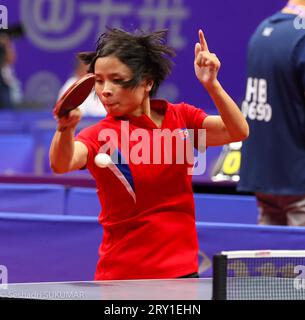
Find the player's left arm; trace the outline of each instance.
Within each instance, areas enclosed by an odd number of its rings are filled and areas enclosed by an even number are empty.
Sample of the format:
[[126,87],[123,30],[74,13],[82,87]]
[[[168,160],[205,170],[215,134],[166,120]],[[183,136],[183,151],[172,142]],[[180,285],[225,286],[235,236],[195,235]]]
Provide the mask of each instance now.
[[202,128],[206,130],[206,145],[208,146],[223,145],[232,142],[241,141],[247,138],[249,134],[249,128],[247,122],[237,105],[222,87],[217,78],[218,72],[220,68],[220,62],[216,55],[210,52],[202,30],[199,30],[199,37],[200,43],[196,43],[195,50],[195,54],[194,67],[197,78],[208,92],[219,112],[220,116],[208,116],[203,120]]

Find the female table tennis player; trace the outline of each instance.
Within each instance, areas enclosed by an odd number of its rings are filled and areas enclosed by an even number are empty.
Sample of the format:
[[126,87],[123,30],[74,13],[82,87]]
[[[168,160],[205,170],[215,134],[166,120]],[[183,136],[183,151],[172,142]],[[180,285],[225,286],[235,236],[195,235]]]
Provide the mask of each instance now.
[[98,196],[102,206],[102,211],[99,218],[104,230],[95,277],[95,280],[126,279],[144,279],[196,277],[198,270],[198,243],[195,225],[195,218],[191,176],[186,172],[190,164],[141,163],[115,164],[116,169],[97,166],[94,160],[102,146],[101,132],[106,129],[111,129],[118,137],[118,152],[126,159],[126,149],[122,140],[122,124],[128,122],[129,150],[137,144],[129,137],[137,129],[144,129],[150,139],[150,150],[153,143],[152,132],[157,129],[206,129],[206,146],[221,145],[245,139],[248,135],[248,125],[238,107],[224,90],[217,79],[220,63],[216,55],[210,52],[202,30],[199,31],[199,41],[195,46],[194,68],[197,78],[213,100],[219,112],[220,116],[210,116],[200,109],[184,103],[174,105],[167,101],[152,99],[161,83],[170,74],[173,50],[164,44],[166,32],[161,31],[150,33],[131,34],[119,29],[109,29],[99,39],[96,52],[79,54],[81,58],[89,64],[89,71],[96,75],[95,89],[97,95],[107,110],[107,117],[94,125],[84,129],[75,137],[75,130],[81,118],[81,112],[76,109],[70,112],[68,116],[57,119],[58,126],[50,148],[50,163],[54,172],[63,173],[87,167],[96,180]]

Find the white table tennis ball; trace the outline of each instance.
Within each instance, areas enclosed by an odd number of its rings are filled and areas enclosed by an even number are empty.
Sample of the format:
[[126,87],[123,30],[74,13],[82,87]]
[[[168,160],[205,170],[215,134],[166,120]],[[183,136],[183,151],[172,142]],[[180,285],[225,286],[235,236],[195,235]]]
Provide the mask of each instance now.
[[111,158],[108,154],[104,153],[100,153],[96,155],[94,160],[96,165],[99,167],[103,168],[107,167],[112,163],[112,159]]

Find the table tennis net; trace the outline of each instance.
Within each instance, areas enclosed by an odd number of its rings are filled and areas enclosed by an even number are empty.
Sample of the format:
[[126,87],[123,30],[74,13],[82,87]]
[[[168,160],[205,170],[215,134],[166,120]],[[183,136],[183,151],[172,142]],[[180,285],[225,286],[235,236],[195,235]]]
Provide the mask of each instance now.
[[229,251],[223,252],[213,257],[213,300],[305,300],[305,251],[295,250],[287,251],[270,250],[266,251]]

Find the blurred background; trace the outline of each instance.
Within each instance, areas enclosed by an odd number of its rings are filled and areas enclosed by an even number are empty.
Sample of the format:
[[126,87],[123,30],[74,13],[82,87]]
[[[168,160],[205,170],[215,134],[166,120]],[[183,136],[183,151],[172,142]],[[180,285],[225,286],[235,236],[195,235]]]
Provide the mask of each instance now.
[[[198,29],[203,28],[209,45],[209,49],[217,54],[222,64],[219,79],[225,88],[239,105],[243,99],[245,90],[246,52],[249,38],[261,20],[286,5],[284,0],[272,0],[268,1],[258,0],[250,4],[241,0],[198,1],[174,0],[137,0],[133,1],[109,0],[5,0],[0,3],[7,8],[8,17],[8,30],[2,29],[0,33],[0,57],[3,61],[4,82],[9,83],[9,89],[5,83],[0,89],[4,88],[3,101],[0,105],[0,144],[3,161],[0,165],[0,174],[8,175],[15,174],[32,174],[36,175],[51,174],[48,163],[47,154],[50,141],[54,131],[55,124],[52,118],[52,111],[60,90],[64,84],[75,72],[75,55],[81,51],[94,50],[98,36],[104,31],[106,26],[115,26],[130,30],[138,29],[153,30],[168,28],[168,43],[176,49],[175,66],[171,76],[160,89],[158,96],[174,102],[184,101],[204,109],[208,113],[216,113],[212,102],[195,77],[193,67],[194,45],[198,38]],[[222,148],[213,148],[207,152],[207,170],[203,176],[195,177],[196,181],[210,181],[211,170]],[[83,120],[79,129],[97,121],[95,117],[88,115]],[[4,50],[8,56],[4,63]],[[80,175],[79,171],[71,175]]]
[[73,71],[74,57],[77,52],[88,50],[94,50],[97,38],[105,30],[105,26],[115,26],[130,30],[138,28],[145,30],[153,30],[168,28],[168,43],[177,50],[176,65],[171,76],[161,90],[159,95],[175,102],[184,100],[197,106],[211,109],[211,104],[206,93],[202,90],[194,75],[193,66],[193,57],[194,45],[198,37],[197,30],[202,27],[206,35],[210,50],[218,55],[222,63],[220,79],[236,101],[242,101],[244,94],[245,82],[246,51],[248,39],[262,19],[284,6],[285,0],[256,1],[251,5],[247,2],[239,0],[198,1],[174,0],[136,0],[132,1],[110,0],[5,0],[0,2],[7,7],[9,27],[20,25],[23,29],[23,33],[16,33],[13,37],[17,55],[15,65],[16,75],[21,82],[24,98],[19,108],[37,108],[50,110],[55,102],[59,90],[61,86]]

